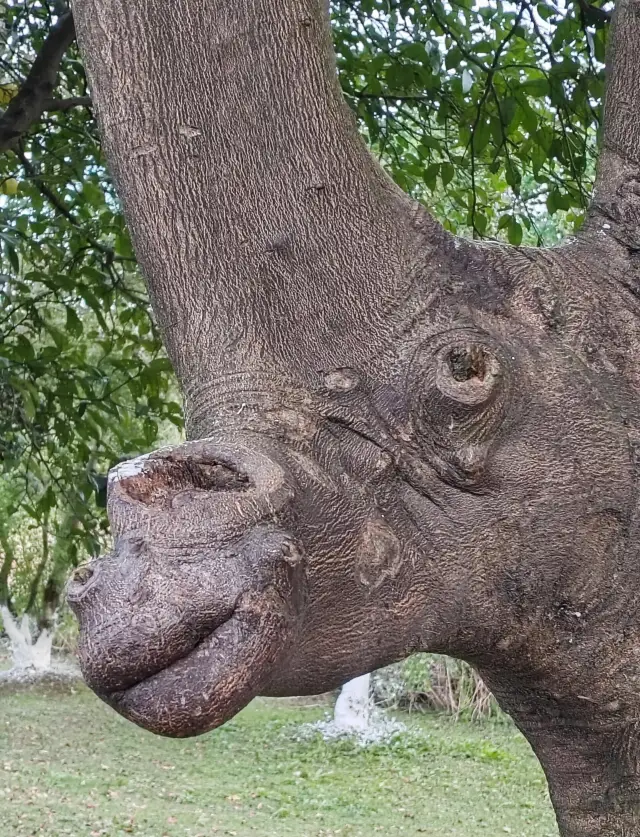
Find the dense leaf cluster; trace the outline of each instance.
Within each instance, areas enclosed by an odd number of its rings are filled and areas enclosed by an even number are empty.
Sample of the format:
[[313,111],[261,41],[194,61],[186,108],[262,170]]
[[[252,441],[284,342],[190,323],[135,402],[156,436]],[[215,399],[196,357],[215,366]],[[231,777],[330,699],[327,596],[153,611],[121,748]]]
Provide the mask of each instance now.
[[[98,551],[104,523],[104,477],[110,464],[150,448],[168,421],[181,428],[182,418],[168,364],[152,318],[118,202],[107,176],[95,124],[89,107],[49,112],[11,151],[0,156],[0,253],[0,464],[6,488],[0,495],[0,515],[24,528],[26,511],[34,526],[45,522],[52,529],[63,528],[90,554]],[[56,16],[45,3],[18,3],[5,6],[5,43],[1,46],[0,93],[6,106],[16,94]],[[63,98],[87,95],[86,80],[76,49],[71,47],[63,63],[56,95]],[[0,568],[8,550],[0,548]],[[69,561],[75,561],[75,549],[69,548]]]
[[[516,3],[433,0],[338,0],[332,4],[339,66],[345,93],[361,119],[370,142],[396,180],[408,191],[425,200],[451,230],[483,237],[505,233],[511,243],[553,243],[559,230],[580,224],[591,190],[604,80],[603,67],[608,11],[585,3],[522,0]],[[562,223],[549,223],[549,216],[562,210]]]

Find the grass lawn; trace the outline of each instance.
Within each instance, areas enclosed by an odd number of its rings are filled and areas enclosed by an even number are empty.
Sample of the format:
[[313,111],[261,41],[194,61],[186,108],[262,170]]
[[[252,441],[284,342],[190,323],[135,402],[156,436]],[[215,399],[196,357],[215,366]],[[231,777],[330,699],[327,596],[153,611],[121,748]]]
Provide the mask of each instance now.
[[391,835],[428,835],[432,837],[467,837],[511,835],[519,837],[558,837],[542,773],[523,738],[507,723],[475,725],[434,716],[411,715],[403,718],[413,732],[393,744],[362,749],[352,744],[294,740],[300,724],[323,717],[325,710],[256,701],[225,727],[200,738],[179,741],[157,738],[124,721],[82,687],[73,695],[30,694],[0,697],[0,836],[7,837],[38,835],[86,837],[134,835],[141,837],[250,837],[309,837]]

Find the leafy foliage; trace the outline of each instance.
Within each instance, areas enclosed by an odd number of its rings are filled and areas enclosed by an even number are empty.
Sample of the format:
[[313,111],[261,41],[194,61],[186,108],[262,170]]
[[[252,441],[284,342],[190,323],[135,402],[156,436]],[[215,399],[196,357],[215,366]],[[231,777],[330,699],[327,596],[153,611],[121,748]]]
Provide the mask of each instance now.
[[[46,526],[59,538],[64,529],[65,555],[52,548],[47,567],[42,569],[37,600],[43,607],[48,583],[56,576],[58,598],[79,544],[84,555],[98,552],[104,526],[104,478],[108,467],[119,459],[149,449],[168,422],[180,428],[183,421],[168,363],[152,319],[120,208],[106,171],[94,121],[87,107],[51,113],[14,150],[0,157],[0,180],[5,197],[0,199],[0,466],[5,490],[0,492],[0,515],[4,519],[8,541],[18,557],[9,573],[14,602],[25,607],[31,598],[27,593],[42,557],[27,561],[19,542],[24,526]],[[47,4],[6,4],[6,30],[9,34],[2,54],[3,82],[0,91],[8,105],[28,71],[52,21]],[[63,63],[58,92],[63,97],[86,94],[86,81],[76,50],[71,48]],[[0,548],[0,566],[9,552]]]
[[604,80],[603,71],[607,13],[598,7],[566,2],[475,3],[471,0],[411,2],[407,0],[342,0],[333,4],[339,65],[344,91],[360,117],[371,145],[400,185],[419,198],[423,198],[450,230],[481,237],[503,235],[512,243],[554,243],[559,225],[548,223],[548,216],[562,212],[562,226],[575,227],[581,222],[591,189]]
[[478,673],[470,666],[462,661],[435,654],[417,653],[405,660],[375,672],[373,679],[373,693],[376,701],[384,706],[409,709],[426,709],[448,713],[457,719],[464,717],[474,720],[490,718],[505,718],[492,695]]

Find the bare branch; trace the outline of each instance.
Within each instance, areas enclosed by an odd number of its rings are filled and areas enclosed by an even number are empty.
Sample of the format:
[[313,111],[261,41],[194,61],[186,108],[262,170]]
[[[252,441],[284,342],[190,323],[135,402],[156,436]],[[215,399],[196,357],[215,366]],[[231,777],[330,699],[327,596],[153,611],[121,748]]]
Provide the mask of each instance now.
[[71,12],[67,12],[59,18],[58,22],[51,28],[30,71],[16,96],[12,99],[0,120],[0,152],[12,148],[15,144],[40,118],[52,96],[57,80],[60,64],[65,53],[75,38],[75,27]]
[[92,100],[90,96],[80,96],[78,97],[71,97],[63,99],[49,99],[44,106],[43,111],[50,112],[64,112],[79,107],[91,107],[92,103]]
[[640,250],[640,4],[639,0],[618,0],[613,18],[609,41],[607,60],[607,88],[605,97],[603,138],[594,196],[585,230],[586,236],[595,233],[616,241],[631,250]]

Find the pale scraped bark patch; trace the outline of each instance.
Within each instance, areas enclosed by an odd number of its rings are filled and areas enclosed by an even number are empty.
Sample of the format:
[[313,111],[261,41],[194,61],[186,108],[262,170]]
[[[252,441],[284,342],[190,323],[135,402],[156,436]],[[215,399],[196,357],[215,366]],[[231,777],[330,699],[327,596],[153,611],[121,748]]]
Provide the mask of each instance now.
[[135,476],[142,472],[150,454],[146,454],[121,463],[113,467],[108,474],[108,483],[111,484],[123,479]]
[[0,672],[0,695],[18,692],[34,687],[61,688],[73,687],[81,678],[79,669],[73,662],[60,659],[54,659],[52,655],[53,632],[48,630],[42,631],[34,642],[34,626],[32,621],[26,614],[18,619],[3,605],[0,610],[4,631],[8,639],[8,645],[11,656],[12,668]]
[[175,445],[165,445],[150,452],[119,463],[109,470],[108,475],[108,483],[110,484],[126,478],[136,476],[143,471],[152,454],[156,454],[169,451],[174,449]]

